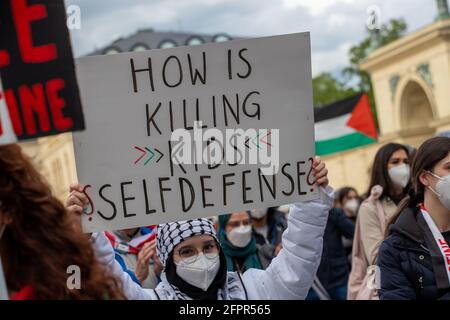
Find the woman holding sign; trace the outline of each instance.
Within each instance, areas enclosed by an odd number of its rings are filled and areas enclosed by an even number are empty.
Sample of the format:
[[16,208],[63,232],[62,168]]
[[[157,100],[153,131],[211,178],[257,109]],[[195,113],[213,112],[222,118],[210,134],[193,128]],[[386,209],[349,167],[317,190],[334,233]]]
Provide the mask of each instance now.
[[[130,299],[159,299],[166,300],[185,299],[208,300],[279,299],[304,299],[309,291],[318,267],[322,250],[322,239],[329,211],[333,202],[332,189],[328,186],[327,169],[320,159],[316,158],[313,164],[313,171],[316,183],[320,188],[319,199],[291,205],[288,221],[288,227],[283,236],[282,249],[266,270],[249,269],[242,274],[227,271],[226,259],[212,223],[206,219],[187,220],[159,225],[157,233],[157,253],[164,267],[164,271],[161,276],[161,282],[155,290],[141,288],[125,273],[114,259],[113,249],[102,233],[93,234],[93,240],[97,256],[121,279],[126,296]],[[79,186],[73,189],[68,204],[72,211],[79,213],[87,202]]]
[[407,197],[400,203],[398,213],[394,218],[389,230],[390,234],[380,247],[378,259],[378,266],[380,270],[381,282],[380,299],[441,299],[450,300],[450,249],[448,245],[450,241],[450,137],[436,137],[424,142],[417,152],[412,168],[412,189]]

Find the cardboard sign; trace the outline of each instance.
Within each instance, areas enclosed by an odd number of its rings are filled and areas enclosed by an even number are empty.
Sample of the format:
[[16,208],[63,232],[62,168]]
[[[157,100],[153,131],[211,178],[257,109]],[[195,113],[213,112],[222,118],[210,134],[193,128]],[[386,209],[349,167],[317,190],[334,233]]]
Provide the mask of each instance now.
[[176,48],[80,58],[76,62],[81,94],[86,116],[87,131],[74,134],[74,144],[79,182],[88,186],[84,190],[92,201],[82,217],[85,231],[121,229],[278,205],[316,198],[318,191],[314,184],[311,166],[314,153],[314,121],[313,114],[309,33],[289,35]]
[[20,140],[51,135],[64,132],[84,129],[84,123],[69,36],[66,24],[66,14],[63,0],[1,0],[0,5],[0,72],[3,88],[0,92],[0,144],[9,143]]

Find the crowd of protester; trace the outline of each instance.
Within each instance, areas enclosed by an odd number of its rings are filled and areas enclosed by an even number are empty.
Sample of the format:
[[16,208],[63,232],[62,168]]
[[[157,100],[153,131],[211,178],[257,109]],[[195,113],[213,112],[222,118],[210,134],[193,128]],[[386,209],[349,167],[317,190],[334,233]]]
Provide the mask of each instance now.
[[[373,160],[369,183],[365,192],[361,194],[351,185],[334,191],[328,184],[327,169],[323,161],[317,157],[312,165],[315,181],[320,190],[318,199],[291,204],[288,213],[281,207],[239,211],[208,218],[196,219],[130,229],[86,234],[82,233],[80,216],[88,202],[81,185],[74,184],[65,205],[51,195],[49,186],[17,145],[0,146],[0,254],[10,299],[189,299],[199,300],[268,299],[347,300],[408,299],[450,299],[449,243],[450,239],[450,137],[435,137],[426,141],[417,149],[397,143],[388,143],[378,150]],[[72,288],[68,284],[67,268],[70,264],[81,268],[81,288]]]

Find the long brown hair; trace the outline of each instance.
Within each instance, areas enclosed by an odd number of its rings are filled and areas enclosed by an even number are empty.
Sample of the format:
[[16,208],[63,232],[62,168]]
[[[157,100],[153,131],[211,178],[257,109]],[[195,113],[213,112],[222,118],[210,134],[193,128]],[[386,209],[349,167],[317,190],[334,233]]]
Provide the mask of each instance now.
[[424,194],[425,188],[419,179],[420,175],[423,171],[431,171],[434,166],[448,155],[450,151],[450,138],[446,137],[435,137],[427,140],[419,147],[413,161],[412,166],[411,179],[412,177],[411,187],[408,193],[399,204],[397,211],[393,218],[389,222],[385,231],[385,235],[387,236],[389,232],[389,226],[396,222],[403,210],[407,208],[415,208],[424,201]]
[[[18,145],[0,146],[0,217],[9,222],[0,241],[0,253],[3,262],[8,289],[13,292],[17,291],[26,286],[31,285],[35,298],[41,299],[119,299],[124,297],[118,281],[111,276],[96,260],[89,239],[76,225],[74,218],[68,215],[62,203],[52,196],[49,186],[24,154]],[[72,275],[66,271],[69,266],[76,266],[80,268],[81,289],[69,289],[67,285],[68,277]]]
[[403,193],[400,198],[396,198],[394,194],[394,188],[393,183],[389,177],[388,168],[388,163],[393,153],[399,150],[404,150],[410,158],[410,154],[408,148],[404,145],[396,143],[388,143],[379,149],[376,154],[372,168],[371,174],[371,178],[370,182],[369,187],[364,197],[365,198],[369,197],[371,193],[371,189],[376,185],[380,185],[383,189],[383,192],[380,199],[387,197],[389,197],[396,202],[399,202],[403,197],[409,188],[409,184],[404,188]]

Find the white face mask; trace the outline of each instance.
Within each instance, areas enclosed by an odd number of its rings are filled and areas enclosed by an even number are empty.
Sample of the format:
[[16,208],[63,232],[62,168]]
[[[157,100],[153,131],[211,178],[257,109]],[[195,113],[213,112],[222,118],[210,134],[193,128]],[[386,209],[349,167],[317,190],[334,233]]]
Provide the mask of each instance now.
[[266,216],[267,212],[267,210],[265,209],[261,209],[257,210],[251,210],[250,213],[251,217],[258,220],[261,219]]
[[200,253],[197,258],[195,262],[188,264],[182,260],[176,264],[176,272],[178,276],[191,285],[206,291],[209,287],[215,278],[219,270],[220,266],[220,260],[219,253],[212,257],[207,258],[203,253]]
[[236,247],[241,248],[245,247],[251,240],[252,234],[252,230],[251,226],[247,225],[247,226],[240,225],[239,227],[233,229],[229,232],[227,234],[227,238],[232,245]]
[[429,186],[428,187],[439,199],[443,206],[450,210],[450,175],[445,176],[441,177],[429,171],[430,174],[439,180],[436,185],[436,190]]
[[391,168],[388,171],[389,176],[392,181],[396,186],[404,188],[408,185],[410,178],[410,166],[406,164],[402,164]]
[[345,203],[344,208],[345,209],[354,214],[356,214],[356,212],[358,208],[359,205],[359,201],[356,199],[354,198],[349,200]]

